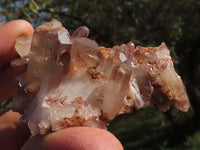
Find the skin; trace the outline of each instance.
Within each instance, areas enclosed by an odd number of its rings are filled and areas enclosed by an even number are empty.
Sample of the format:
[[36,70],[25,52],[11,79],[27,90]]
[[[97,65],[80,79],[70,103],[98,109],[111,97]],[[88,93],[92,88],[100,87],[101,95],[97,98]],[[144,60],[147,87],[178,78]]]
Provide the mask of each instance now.
[[[19,120],[21,115],[11,110],[2,115],[0,118],[0,149],[9,150],[16,150],[20,149],[25,150],[30,150],[35,149],[40,150],[44,150],[46,149],[51,150],[55,149],[60,150],[123,150],[122,146],[118,139],[111,133],[105,130],[89,127],[77,127],[69,128],[56,132],[49,134],[44,136],[38,135],[30,139],[27,139],[31,136],[29,130],[27,126],[22,126]],[[13,90],[13,86],[14,78],[22,73],[26,70],[26,67],[11,67],[8,62],[18,56],[14,48],[15,41],[17,37],[24,36],[32,35],[34,30],[32,26],[27,22],[23,20],[17,20],[8,23],[0,27],[0,90],[0,103],[12,96]]]

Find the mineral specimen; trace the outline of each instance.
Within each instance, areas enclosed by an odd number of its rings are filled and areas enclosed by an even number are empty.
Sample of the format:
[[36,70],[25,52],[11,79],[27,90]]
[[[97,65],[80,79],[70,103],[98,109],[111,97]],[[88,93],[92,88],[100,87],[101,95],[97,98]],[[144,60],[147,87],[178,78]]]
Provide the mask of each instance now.
[[80,27],[70,36],[67,30],[63,27],[61,23],[53,21],[54,22],[48,22],[38,27],[35,31],[32,37],[21,37],[17,39],[15,47],[21,58],[20,57],[10,63],[14,66],[27,64],[27,72],[16,79],[13,100],[13,110],[22,113],[21,121],[27,124],[33,134],[45,134],[51,131],[56,131],[67,127],[78,126],[91,126],[106,129],[106,125],[117,115],[130,112],[133,107],[139,109],[144,107],[156,105],[162,111],[166,111],[170,108],[170,104],[183,111],[187,111],[190,106],[186,91],[181,79],[176,73],[168,50],[164,42],[158,47],[148,47],[148,48],[137,46],[136,49],[132,42],[111,48],[99,47],[95,41],[87,38],[90,30],[86,27]]

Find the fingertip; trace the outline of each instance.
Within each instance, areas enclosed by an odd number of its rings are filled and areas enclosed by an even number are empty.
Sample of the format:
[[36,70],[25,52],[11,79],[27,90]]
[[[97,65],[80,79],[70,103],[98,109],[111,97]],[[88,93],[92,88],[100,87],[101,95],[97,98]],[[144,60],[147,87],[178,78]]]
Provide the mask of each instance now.
[[0,58],[1,62],[0,67],[7,63],[17,55],[16,51],[14,49],[14,44],[17,37],[24,36],[30,36],[33,34],[34,30],[31,24],[28,22],[24,20],[17,20],[9,22],[4,25],[0,27],[0,43],[1,41],[0,48]]
[[28,130],[27,126],[22,126],[20,123],[20,119],[21,115],[18,113],[14,112],[10,110],[10,111],[7,112],[3,114],[0,118],[0,149],[5,150],[9,150],[20,149],[20,148],[30,135],[30,131]]
[[123,150],[123,148],[121,144],[117,138],[112,134],[108,131],[96,128],[88,127],[72,127],[74,128],[69,128],[53,133],[50,134],[43,137],[41,136],[37,136],[32,139],[25,144],[22,149],[25,150],[30,149],[32,146],[32,149],[43,149],[54,150],[52,149],[63,150],[65,149],[70,150],[106,150],[104,149],[113,150]]
[[28,21],[24,20],[13,20],[15,21],[11,21],[7,23],[0,27],[0,29],[3,33],[0,34],[6,33],[16,38],[20,36],[28,36],[33,34],[34,30],[32,26]]

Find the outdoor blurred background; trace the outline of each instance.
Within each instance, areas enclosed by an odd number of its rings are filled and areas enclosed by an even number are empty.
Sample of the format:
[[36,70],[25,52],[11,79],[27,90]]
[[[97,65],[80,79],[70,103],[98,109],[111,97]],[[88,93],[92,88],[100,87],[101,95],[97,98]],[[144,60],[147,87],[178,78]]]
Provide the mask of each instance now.
[[95,40],[101,45],[112,47],[113,45],[125,43],[132,41],[137,45],[146,46],[158,46],[164,41],[169,48],[174,61],[176,70],[182,78],[186,86],[191,104],[190,110],[186,113],[181,112],[172,107],[168,112],[162,112],[155,108],[147,108],[139,110],[133,110],[133,113],[119,116],[112,122],[108,128],[122,143],[126,150],[157,150],[155,149],[164,150],[200,150],[200,45],[200,0],[103,0],[27,0],[0,0],[0,23],[1,25],[9,21],[17,19],[24,19],[28,21],[35,27],[47,21],[56,20],[61,21],[71,34],[77,27],[85,25],[90,28],[90,38]]

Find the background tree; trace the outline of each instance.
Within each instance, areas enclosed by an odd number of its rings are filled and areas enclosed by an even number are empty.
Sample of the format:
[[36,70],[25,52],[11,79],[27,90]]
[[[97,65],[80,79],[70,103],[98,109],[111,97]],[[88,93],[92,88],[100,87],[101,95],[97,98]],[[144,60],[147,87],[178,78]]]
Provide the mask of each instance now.
[[87,25],[90,29],[90,38],[95,39],[100,45],[111,46],[118,44],[126,43],[131,40],[137,45],[148,46],[157,46],[164,40],[171,51],[171,54],[174,60],[176,69],[183,79],[188,92],[192,107],[187,113],[180,112],[174,108],[165,113],[161,112],[154,108],[146,108],[138,111],[134,110],[131,114],[119,116],[110,125],[109,130],[115,134],[120,140],[126,149],[160,149],[164,150],[183,149],[199,149],[200,145],[200,57],[200,48],[199,44],[200,36],[200,0],[184,0],[178,1],[170,0],[166,1],[160,0],[104,0],[79,0],[75,1],[71,0],[61,0],[0,0],[0,20],[1,24],[14,19],[24,19],[30,22],[35,27],[47,21],[54,20],[61,21],[66,28],[72,33],[78,26]]

